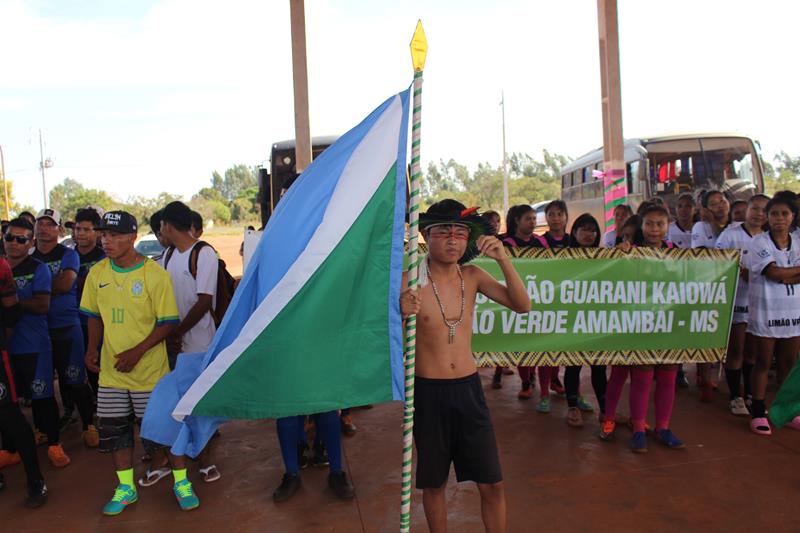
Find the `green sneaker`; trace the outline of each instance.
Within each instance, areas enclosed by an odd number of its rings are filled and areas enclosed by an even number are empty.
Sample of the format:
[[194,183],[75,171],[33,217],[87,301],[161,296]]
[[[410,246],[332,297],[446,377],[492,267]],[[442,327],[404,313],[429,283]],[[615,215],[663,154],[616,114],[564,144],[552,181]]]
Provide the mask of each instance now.
[[192,484],[186,479],[174,484],[173,490],[182,511],[189,511],[199,507],[200,503],[199,500],[193,491]]
[[549,413],[551,409],[550,404],[550,398],[548,397],[544,397],[546,398],[542,398],[536,408],[536,410],[540,413]]
[[580,411],[585,412],[593,412],[594,410],[591,404],[590,404],[581,396],[579,396],[577,402],[577,406]]
[[120,514],[127,506],[137,502],[138,500],[138,494],[133,486],[125,484],[119,484],[115,490],[113,498],[104,506],[102,511],[104,515],[113,516]]

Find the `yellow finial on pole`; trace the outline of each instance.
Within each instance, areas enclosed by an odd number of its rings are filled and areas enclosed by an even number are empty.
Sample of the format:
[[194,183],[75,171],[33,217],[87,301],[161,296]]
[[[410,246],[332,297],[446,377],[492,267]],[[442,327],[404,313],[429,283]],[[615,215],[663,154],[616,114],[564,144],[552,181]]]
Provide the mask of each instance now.
[[415,72],[421,72],[424,68],[428,47],[424,30],[421,21],[419,19],[410,45],[413,67]]

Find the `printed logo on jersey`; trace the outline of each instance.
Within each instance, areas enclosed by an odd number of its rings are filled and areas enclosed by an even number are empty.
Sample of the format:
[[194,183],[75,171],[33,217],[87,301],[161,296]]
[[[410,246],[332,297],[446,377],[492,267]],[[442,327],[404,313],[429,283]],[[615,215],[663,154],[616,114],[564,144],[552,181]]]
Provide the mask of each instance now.
[[4,400],[7,396],[7,389],[5,385],[1,382],[0,383],[0,401]]
[[28,286],[28,284],[32,282],[33,277],[34,276],[31,275],[27,276],[23,276],[15,277],[14,279],[16,283],[17,289],[21,290]]
[[55,275],[59,273],[61,269],[61,261],[54,261],[56,262],[52,262],[46,263],[49,268],[51,272],[51,274]]
[[768,258],[770,255],[769,251],[764,249],[760,250],[757,254],[760,258],[764,259]]
[[80,369],[75,365],[69,365],[66,370],[66,375],[71,381],[75,381],[79,378],[80,374]]
[[143,280],[137,279],[132,282],[131,292],[134,297],[139,297],[142,295],[144,286],[143,284]]
[[35,396],[40,396],[45,392],[46,388],[46,383],[42,379],[38,379],[33,380],[31,384],[31,389]]

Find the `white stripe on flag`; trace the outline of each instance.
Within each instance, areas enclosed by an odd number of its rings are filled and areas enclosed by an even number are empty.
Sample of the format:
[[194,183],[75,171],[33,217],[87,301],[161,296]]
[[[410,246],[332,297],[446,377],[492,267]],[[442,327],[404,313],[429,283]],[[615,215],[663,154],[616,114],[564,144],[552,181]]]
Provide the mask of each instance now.
[[191,414],[195,406],[220,378],[302,288],[342,239],[361,213],[397,160],[399,134],[403,112],[401,97],[397,95],[353,151],[333,192],[323,219],[305,249],[250,317],[235,340],[218,355],[201,374],[181,399],[173,412],[173,417],[180,420]]

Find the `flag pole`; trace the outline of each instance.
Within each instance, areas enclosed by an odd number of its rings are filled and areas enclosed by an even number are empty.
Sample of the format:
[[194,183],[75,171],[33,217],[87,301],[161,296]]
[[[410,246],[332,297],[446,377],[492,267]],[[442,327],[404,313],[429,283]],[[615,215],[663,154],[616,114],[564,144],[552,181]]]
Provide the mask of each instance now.
[[[427,42],[421,21],[418,21],[410,46],[414,72],[413,95],[410,196],[409,205],[408,288],[415,289],[417,285],[419,261],[418,252],[418,217],[419,213],[421,172],[420,157],[421,123],[421,101],[424,65],[427,52]],[[411,490],[413,442],[415,363],[416,327],[416,315],[410,315],[406,321],[404,362],[405,372],[405,394],[403,428],[403,446],[400,533],[408,533],[410,528]]]

